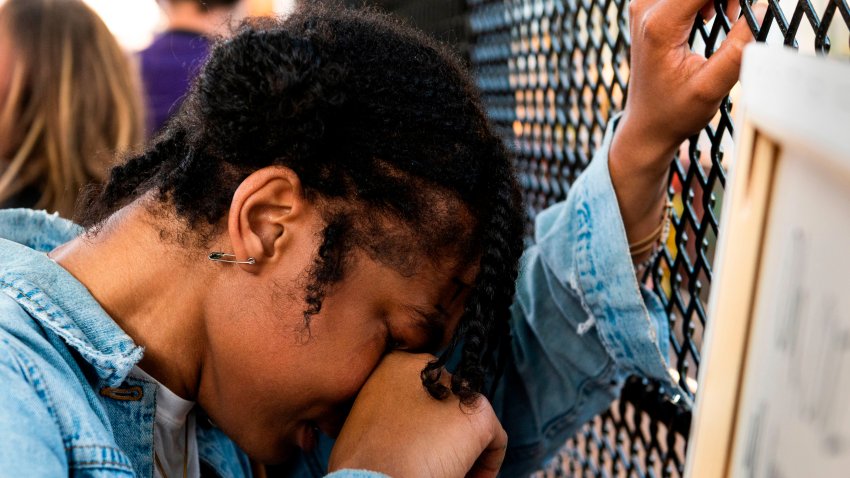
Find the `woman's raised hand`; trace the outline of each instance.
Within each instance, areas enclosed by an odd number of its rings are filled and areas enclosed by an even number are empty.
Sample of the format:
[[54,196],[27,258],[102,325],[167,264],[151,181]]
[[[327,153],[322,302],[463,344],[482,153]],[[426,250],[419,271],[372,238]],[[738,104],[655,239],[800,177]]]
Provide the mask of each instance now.
[[[754,39],[744,17],[738,19],[717,51],[708,59],[690,50],[688,39],[698,13],[702,12],[705,18],[714,13],[713,1],[699,0],[632,0],[629,7],[631,39],[630,76],[627,103],[613,139],[609,155],[610,172],[629,242],[641,241],[657,229],[665,201],[667,172],[674,153],[682,142],[705,126],[716,113],[721,101],[738,80],[743,48]],[[739,11],[738,0],[727,0],[730,5],[726,13],[729,18],[737,17]],[[765,5],[754,5],[753,10],[758,18],[763,18]],[[643,257],[633,257],[639,262]]]
[[[706,18],[714,14],[713,1],[699,0],[632,0],[629,7],[631,36],[630,77],[627,102],[617,136],[620,144],[636,148],[644,154],[631,157],[631,161],[658,163],[665,170],[674,151],[688,137],[696,133],[707,124],[717,111],[721,101],[738,80],[743,48],[754,39],[744,17],[737,20],[717,51],[708,59],[690,50],[688,39],[698,12]],[[735,18],[740,10],[737,0],[728,0],[730,5],[726,13],[729,18]],[[756,5],[752,7],[759,19],[764,15],[765,5]]]

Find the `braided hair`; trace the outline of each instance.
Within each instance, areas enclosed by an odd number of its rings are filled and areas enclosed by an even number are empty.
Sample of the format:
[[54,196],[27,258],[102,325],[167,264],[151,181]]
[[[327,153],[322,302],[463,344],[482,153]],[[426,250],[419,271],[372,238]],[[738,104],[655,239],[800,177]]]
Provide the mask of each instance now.
[[[170,208],[201,241],[226,216],[234,190],[253,171],[273,164],[288,167],[298,175],[308,200],[318,201],[325,225],[305,290],[305,321],[319,312],[328,289],[344,277],[350,254],[356,248],[404,273],[413,274],[421,257],[435,262],[460,258],[467,264],[478,263],[478,272],[450,347],[421,373],[423,382],[434,397],[445,397],[450,389],[468,404],[493,378],[501,350],[507,345],[509,307],[512,303],[523,234],[521,199],[508,154],[501,140],[492,133],[473,83],[459,61],[440,44],[384,15],[368,10],[334,10],[308,5],[283,20],[250,20],[231,38],[216,45],[180,110],[145,152],[114,168],[104,188],[91,196],[83,224],[96,227],[114,212],[145,194]],[[456,348],[460,356],[449,388],[441,384],[439,371]]]

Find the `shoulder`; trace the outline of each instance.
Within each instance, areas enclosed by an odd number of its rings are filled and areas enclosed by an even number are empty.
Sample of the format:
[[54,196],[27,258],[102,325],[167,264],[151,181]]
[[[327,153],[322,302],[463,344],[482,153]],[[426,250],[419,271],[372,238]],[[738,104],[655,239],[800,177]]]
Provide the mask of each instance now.
[[[40,343],[47,346],[47,340],[36,331],[37,326],[23,309],[7,296],[0,294],[0,382],[3,386],[0,390],[0,423],[4,424],[3,429],[11,435],[28,433],[48,450],[58,451],[64,448],[63,435],[57,416],[57,402],[50,390],[52,367],[37,351]],[[6,466],[9,460],[3,460]]]
[[[75,420],[91,414],[93,392],[86,379],[86,373],[61,337],[42,327],[17,301],[5,294],[0,293],[0,369],[4,380],[18,383],[18,393],[4,398],[8,400],[25,400],[27,395],[34,395],[42,408],[52,416],[58,428],[65,434],[73,434]],[[32,393],[20,393],[27,387]]]
[[31,476],[59,476],[75,469],[109,468],[115,471],[115,477],[132,474],[132,466],[128,458],[118,448],[102,407],[74,355],[59,337],[43,329],[15,300],[0,292],[0,384],[0,430],[0,470],[39,470]]
[[21,351],[20,343],[8,332],[0,329],[0,381],[3,385],[0,389],[0,439],[0,467],[5,473],[44,476],[60,476],[59,474],[67,474],[68,464],[63,435],[56,417],[55,402],[51,400],[46,390],[39,367],[31,361],[29,356]]
[[[50,414],[54,414],[55,404],[49,389],[51,382],[64,375],[73,376],[67,372],[68,366],[61,354],[51,342],[44,331],[16,301],[4,294],[0,294],[0,373],[6,381],[18,383],[18,388],[26,386],[31,389],[39,399],[39,401]],[[22,399],[28,394],[18,395]]]
[[0,342],[3,346],[0,355],[0,364],[8,365],[12,361],[19,361],[22,355],[27,355],[30,359],[34,359],[39,355],[38,351],[46,352],[53,348],[49,343],[41,327],[17,301],[5,294],[0,293]]

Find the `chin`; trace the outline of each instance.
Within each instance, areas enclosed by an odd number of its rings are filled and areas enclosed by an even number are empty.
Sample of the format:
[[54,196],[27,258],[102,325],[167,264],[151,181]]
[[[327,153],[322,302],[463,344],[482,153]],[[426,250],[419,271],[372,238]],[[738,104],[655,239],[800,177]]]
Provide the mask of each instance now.
[[272,465],[281,464],[291,460],[296,457],[300,450],[293,442],[291,438],[283,436],[255,435],[229,434],[226,430],[222,430],[233,440],[235,444],[253,460],[260,463]]

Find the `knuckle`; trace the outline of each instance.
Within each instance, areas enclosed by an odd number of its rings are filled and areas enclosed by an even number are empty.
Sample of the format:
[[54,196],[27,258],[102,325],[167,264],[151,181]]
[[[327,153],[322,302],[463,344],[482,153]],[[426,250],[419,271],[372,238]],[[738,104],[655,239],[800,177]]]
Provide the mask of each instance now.
[[721,98],[718,98],[714,87],[706,82],[702,82],[694,86],[693,91],[693,97],[696,102],[708,105],[712,105]]
[[631,0],[628,5],[628,13],[630,21],[634,21],[639,16],[640,12],[639,3],[640,5],[640,0]]
[[654,43],[661,43],[668,39],[665,30],[665,18],[653,9],[642,15],[639,23],[640,27],[639,32],[641,37]]
[[739,67],[741,63],[742,59],[743,51],[746,45],[743,41],[732,40],[727,42],[730,44],[726,47],[730,49],[729,58],[734,62],[734,66]]
[[500,443],[504,443],[506,446],[508,438],[508,435],[506,431],[501,424],[500,422],[496,428],[496,430],[495,437],[499,439]]
[[694,85],[692,94],[695,101],[706,104],[713,102],[714,95],[710,86],[703,82],[698,84]]

